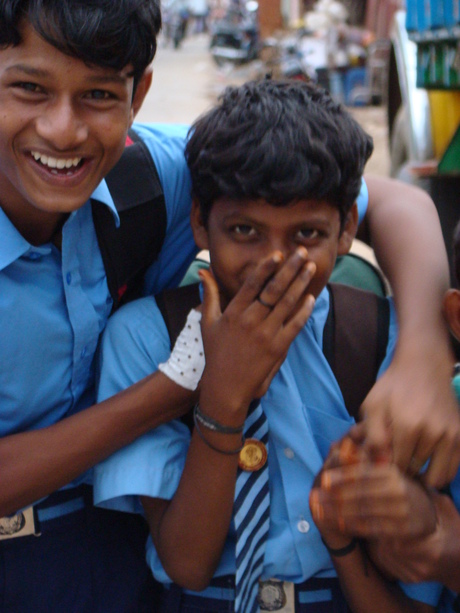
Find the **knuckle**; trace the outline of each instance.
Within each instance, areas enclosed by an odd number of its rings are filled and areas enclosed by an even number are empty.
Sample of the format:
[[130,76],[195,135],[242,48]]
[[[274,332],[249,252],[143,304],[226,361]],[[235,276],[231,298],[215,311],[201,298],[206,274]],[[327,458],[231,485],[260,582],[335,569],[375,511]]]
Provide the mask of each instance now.
[[280,302],[290,310],[291,310],[296,306],[298,301],[297,301],[296,297],[290,294],[285,294]]
[[267,294],[268,300],[272,299],[272,298],[276,299],[281,293],[282,290],[281,285],[278,281],[272,281],[268,284],[267,284],[264,290]]

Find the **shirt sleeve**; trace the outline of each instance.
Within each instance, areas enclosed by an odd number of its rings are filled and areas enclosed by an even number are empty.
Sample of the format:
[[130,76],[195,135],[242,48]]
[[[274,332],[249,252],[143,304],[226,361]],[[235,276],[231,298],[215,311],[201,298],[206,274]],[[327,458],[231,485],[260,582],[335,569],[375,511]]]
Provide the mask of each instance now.
[[[94,498],[95,504],[112,509],[142,513],[142,508],[137,496],[142,495],[167,499],[172,498],[180,480],[190,439],[190,431],[185,424],[178,420],[158,427],[117,452],[95,467],[93,472]],[[169,337],[166,327],[153,297],[147,297],[122,307],[109,321],[101,342],[98,375],[98,400],[102,401],[157,370],[159,364],[170,355]]]
[[423,582],[425,583],[409,584],[400,584],[402,589],[409,598],[429,605],[436,608],[440,598],[444,587],[440,584],[435,582]]
[[361,188],[357,200],[359,223],[361,223],[366,213],[368,205],[368,201],[369,197],[367,185],[363,177],[362,179]]
[[389,305],[390,309],[389,326],[388,341],[386,353],[378,372],[378,378],[386,371],[390,364],[394,356],[398,335],[398,326],[395,306],[392,298],[387,298]]
[[163,190],[165,200],[167,219],[166,234],[162,249],[157,259],[148,270],[145,277],[145,294],[155,294],[166,288],[175,287],[179,284],[197,251],[194,241],[190,223],[191,197],[191,179],[185,159],[184,152],[189,126],[164,124],[136,124],[132,127],[141,137],[149,150],[156,167]]
[[101,402],[145,377],[158,369],[158,365],[170,356],[170,345],[168,332],[160,312],[153,297],[146,297],[125,305],[110,318],[104,332],[99,350],[99,359],[97,373],[97,400]]
[[94,487],[94,504],[105,508],[123,511],[142,513],[142,507],[138,497],[145,496],[170,500],[177,489],[182,473],[190,439],[190,432],[187,426],[178,420],[161,426],[141,437],[128,446],[120,450],[95,467],[93,479]]

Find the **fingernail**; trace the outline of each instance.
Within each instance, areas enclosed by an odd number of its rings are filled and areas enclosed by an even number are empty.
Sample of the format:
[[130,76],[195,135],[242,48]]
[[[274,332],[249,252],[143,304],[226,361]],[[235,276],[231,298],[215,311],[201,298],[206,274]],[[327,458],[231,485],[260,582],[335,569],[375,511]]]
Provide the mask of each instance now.
[[324,471],[321,477],[321,486],[324,490],[329,491],[331,488],[332,483],[331,481],[331,477],[329,471]]
[[321,521],[324,519],[324,511],[323,507],[321,503],[318,503],[313,506],[313,510],[314,516],[316,520]]
[[318,492],[313,490],[311,493],[311,498],[310,502],[312,511],[314,518],[320,521],[325,518],[324,517],[324,511],[323,506],[319,501]]
[[308,256],[308,254],[307,250],[303,247],[298,247],[296,250],[296,254],[301,258],[305,260]]

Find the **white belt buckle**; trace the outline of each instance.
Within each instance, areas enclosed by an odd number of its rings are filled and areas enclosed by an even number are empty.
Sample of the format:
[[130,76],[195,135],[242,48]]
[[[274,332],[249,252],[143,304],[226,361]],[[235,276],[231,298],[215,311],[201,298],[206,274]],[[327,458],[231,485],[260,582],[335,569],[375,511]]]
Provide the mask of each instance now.
[[275,579],[270,579],[266,581],[259,581],[258,603],[261,611],[276,611],[280,613],[295,613],[295,600],[294,583],[290,582],[282,581]]
[[39,536],[36,524],[33,505],[15,514],[0,518],[0,540],[6,540],[19,537],[31,535]]

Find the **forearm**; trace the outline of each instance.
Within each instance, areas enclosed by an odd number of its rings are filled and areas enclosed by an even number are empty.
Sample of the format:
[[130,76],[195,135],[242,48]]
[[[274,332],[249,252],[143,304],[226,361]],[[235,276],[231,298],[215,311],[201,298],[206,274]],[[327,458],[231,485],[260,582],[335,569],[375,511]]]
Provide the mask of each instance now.
[[389,581],[383,577],[370,560],[364,550],[358,546],[353,552],[343,557],[333,557],[334,564],[344,593],[350,608],[353,613],[405,613],[431,613],[434,608],[410,599],[406,596],[397,583]]
[[[193,434],[184,469],[178,488],[172,500],[161,510],[155,502],[144,498],[142,500],[155,546],[165,571],[172,580],[183,587],[199,591],[207,587],[217,568],[229,530],[232,514],[238,459],[237,453],[229,455],[212,450],[195,431]],[[220,449],[229,451],[238,449],[241,445],[241,435],[214,435],[206,430],[203,434],[209,442]]]
[[432,486],[441,487],[450,481],[456,473],[460,456],[460,424],[458,406],[450,385],[451,374],[454,358],[442,310],[443,296],[448,284],[448,264],[437,212],[432,201],[425,192],[389,179],[365,177],[369,190],[369,208],[368,213],[373,243],[379,261],[392,286],[398,317],[398,338],[392,362],[384,374],[377,381],[360,408],[367,425],[366,447],[375,457],[391,449],[394,460],[401,469],[414,474],[430,459],[425,481]]
[[149,430],[182,414],[193,404],[193,393],[176,385],[160,373],[155,373],[115,396],[46,428],[7,436],[0,440],[0,516],[4,516],[32,503],[70,482],[83,472]]
[[380,177],[365,177],[370,192],[369,207],[367,216],[371,234],[373,247],[380,265],[390,282],[393,291],[399,319],[401,340],[407,335],[414,333],[418,338],[422,329],[426,335],[431,330],[438,343],[442,337],[447,338],[446,329],[442,316],[441,307],[444,293],[449,286],[449,268],[439,220],[434,204],[428,195],[423,191],[407,185]]
[[430,549],[426,552],[422,552],[421,557],[426,560],[432,559],[433,578],[437,580],[454,591],[460,594],[460,515],[451,498],[446,495],[440,495],[436,500],[436,504],[438,516],[438,527],[433,539],[441,543],[440,547],[434,551],[439,552],[434,559],[430,558]]

